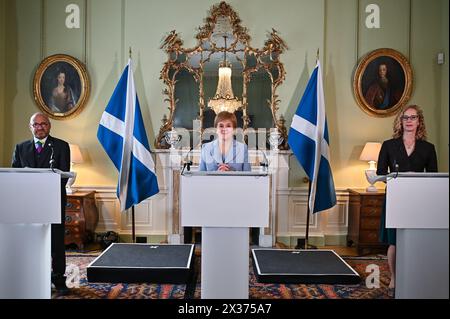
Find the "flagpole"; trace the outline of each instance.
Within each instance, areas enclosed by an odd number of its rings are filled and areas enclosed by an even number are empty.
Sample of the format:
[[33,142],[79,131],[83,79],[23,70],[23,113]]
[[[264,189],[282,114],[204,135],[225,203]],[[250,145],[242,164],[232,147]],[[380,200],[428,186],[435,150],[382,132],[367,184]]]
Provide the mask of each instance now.
[[[129,216],[131,206],[132,242],[136,243],[135,208],[134,206],[159,192],[157,177],[155,174],[155,166],[151,154],[144,123],[142,116],[134,82],[131,61],[132,50],[130,45],[129,50],[130,61],[125,68],[115,89],[102,115],[97,133],[97,137],[100,143],[108,155],[114,163],[121,163],[119,171],[118,186],[119,192],[117,197],[120,201],[121,207],[121,211]],[[147,183],[145,188],[137,187],[143,183]],[[117,135],[121,136],[122,140],[116,139]],[[122,132],[116,128],[124,128]],[[121,148],[123,152],[116,152]],[[121,115],[126,114],[123,119]],[[129,199],[128,195],[133,195]]]
[[[312,248],[310,249],[315,249],[318,247],[311,245],[308,244],[309,238],[309,232],[310,216],[311,210],[310,212],[310,207],[309,202],[310,204],[311,190],[311,181],[309,178],[308,187],[308,194],[307,209],[306,224],[305,243],[305,247],[303,248],[307,249]],[[319,59],[319,52],[320,54],[319,48],[317,48],[316,59],[316,64],[318,63]]]
[[310,213],[310,205],[309,205],[311,193],[311,180],[309,180],[308,192],[307,211],[306,226],[305,243],[305,247],[303,248],[307,249],[311,248],[312,249],[317,249],[317,247],[312,245],[310,245],[308,244],[309,236],[309,229]]
[[307,209],[306,227],[305,240],[305,249],[308,249],[309,230],[309,223],[310,207],[309,203],[311,190],[311,180],[309,180],[308,185],[308,192]]
[[[132,242],[135,243],[136,243],[135,228],[135,208],[133,204],[132,209]],[[130,45],[129,50],[129,59],[133,58],[132,57],[132,50]]]
[[[288,137],[288,142],[294,154],[304,169],[309,179],[305,238],[304,243],[302,238],[298,238],[296,248],[317,249],[317,247],[308,244],[309,238],[309,228],[310,214],[314,214],[317,211],[323,211],[336,205],[336,197],[331,168],[329,161],[329,146],[327,133],[326,131],[327,125],[325,113],[325,107],[322,78],[319,57],[320,51],[318,47],[316,58],[316,66],[301,100],[298,107],[298,112],[294,114]],[[313,149],[309,146],[313,141],[316,147]],[[317,183],[321,182],[322,188],[317,189]],[[310,193],[314,190],[314,196]],[[310,165],[313,160],[314,165]],[[310,201],[313,201],[310,206]]]
[[136,242],[135,231],[135,208],[133,204],[132,209],[132,217],[131,215],[132,219],[132,242],[134,243]]

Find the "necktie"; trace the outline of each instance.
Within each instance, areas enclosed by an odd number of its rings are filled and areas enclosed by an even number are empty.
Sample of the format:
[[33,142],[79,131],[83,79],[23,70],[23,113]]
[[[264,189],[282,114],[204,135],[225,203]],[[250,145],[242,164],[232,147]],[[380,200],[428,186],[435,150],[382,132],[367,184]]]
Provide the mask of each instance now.
[[37,141],[36,144],[36,150],[38,154],[40,154],[43,148],[42,146],[42,142],[41,141]]

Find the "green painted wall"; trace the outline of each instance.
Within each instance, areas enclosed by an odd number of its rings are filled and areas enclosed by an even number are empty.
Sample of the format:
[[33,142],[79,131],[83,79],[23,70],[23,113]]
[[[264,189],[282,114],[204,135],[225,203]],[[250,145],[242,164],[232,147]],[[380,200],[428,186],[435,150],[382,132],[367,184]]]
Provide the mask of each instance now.
[[39,63],[35,62],[40,60],[40,24],[35,22],[39,20],[40,5],[40,1],[6,1],[6,40],[7,46],[5,72],[6,70],[5,83],[5,124],[4,129],[5,133],[4,162],[8,167],[11,163],[11,154],[15,143],[30,137],[30,133],[28,129],[29,118],[31,114],[38,110],[33,101],[32,82],[35,69]]
[[[365,141],[381,141],[391,136],[393,118],[376,118],[366,115],[356,104],[352,91],[352,76],[356,63],[367,52],[380,47],[390,47],[398,50],[411,59],[415,81],[412,102],[424,106],[430,140],[437,146],[442,169],[448,165],[448,64],[439,67],[435,61],[437,52],[448,50],[448,16],[443,13],[448,4],[447,0],[373,0],[281,0],[276,2],[267,0],[227,1],[238,13],[244,26],[249,29],[252,47],[261,47],[266,38],[266,31],[276,28],[290,48],[282,57],[287,71],[286,82],[279,88],[280,110],[289,125],[315,63],[316,52],[319,47],[323,67],[328,121],[330,130],[332,166],[337,187],[364,187],[367,183],[362,172],[368,164],[357,160]],[[98,122],[128,58],[128,48],[132,46],[135,71],[135,79],[149,139],[153,141],[159,130],[161,119],[168,109],[161,93],[164,87],[158,76],[166,57],[159,47],[164,34],[174,29],[180,33],[186,47],[195,46],[196,28],[202,24],[211,6],[219,1],[205,0],[188,1],[166,0],[95,0],[87,1],[87,7],[84,0],[17,0],[6,2],[7,17],[5,22],[7,26],[6,76],[4,97],[6,108],[4,114],[6,138],[2,159],[7,165],[14,143],[29,137],[27,126],[29,116],[37,110],[32,97],[32,79],[36,69],[43,57],[57,53],[70,54],[86,63],[91,80],[91,97],[84,111],[74,119],[53,122],[52,131],[54,135],[80,145],[87,161],[78,167],[77,185],[116,185],[117,173],[96,139]],[[381,8],[381,28],[376,30],[365,28],[365,5],[376,2]],[[80,6],[81,29],[67,29],[65,7],[72,2]],[[290,186],[303,185],[301,179],[305,175],[293,158]]]
[[6,14],[6,0],[0,0],[0,167],[3,163],[3,155],[5,152],[5,133],[4,129],[5,115],[5,74],[6,76],[5,67],[6,41],[6,20],[5,22]]
[[438,161],[439,159],[440,166],[439,166],[442,171],[449,171],[449,62],[449,36],[448,32],[449,28],[449,1],[445,0],[442,0],[441,14],[442,16],[441,36],[442,48],[441,52],[445,54],[446,63],[440,67],[442,76],[441,86],[440,125],[441,125],[440,132],[440,142],[439,147],[440,151]]
[[[416,0],[413,1],[412,28],[413,37],[411,43],[411,61],[415,68],[416,79],[412,99],[416,104],[423,106],[426,119],[428,135],[429,140],[435,144],[439,151],[439,159],[444,153],[444,149],[441,149],[440,141],[443,137],[442,124],[441,119],[442,115],[441,110],[442,96],[441,92],[442,88],[442,66],[437,64],[437,54],[442,51],[443,45],[442,40],[442,20],[438,18],[441,16],[442,5],[442,1],[433,1],[429,2]],[[440,162],[438,167],[444,167],[444,163]],[[448,115],[446,119],[448,124]],[[448,152],[448,146],[446,150]]]
[[[328,121],[330,128],[331,149],[335,182],[337,186],[362,186],[366,184],[362,172],[368,165],[359,160],[359,155],[366,141],[382,141],[389,138],[392,134],[393,117],[385,118],[375,118],[364,113],[357,105],[352,92],[352,76],[359,59],[372,50],[385,47],[396,49],[409,58],[413,69],[414,83],[412,98],[409,103],[421,105],[425,114],[429,140],[436,145],[440,161],[439,166],[441,170],[448,171],[448,88],[448,63],[444,66],[438,66],[436,62],[436,54],[442,51],[443,43],[448,37],[448,27],[442,26],[441,10],[447,12],[443,7],[448,5],[447,1],[400,0],[358,1],[348,0],[338,1],[328,0],[326,8],[326,47],[324,84]],[[381,29],[366,29],[365,24],[365,6],[371,3],[379,4],[380,9]],[[447,94],[447,99],[441,98],[441,94]],[[356,17],[359,6],[359,19]]]

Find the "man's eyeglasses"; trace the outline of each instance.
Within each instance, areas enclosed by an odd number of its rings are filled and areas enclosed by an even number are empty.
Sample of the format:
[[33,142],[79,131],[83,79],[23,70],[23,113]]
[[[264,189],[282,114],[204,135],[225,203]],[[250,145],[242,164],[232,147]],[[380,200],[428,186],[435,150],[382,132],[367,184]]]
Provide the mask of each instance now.
[[35,128],[41,127],[45,127],[44,128],[49,126],[49,123],[48,123],[42,122],[44,123],[32,123],[32,124],[30,123],[31,126]]
[[413,121],[417,120],[419,116],[417,115],[410,115],[412,116],[403,115],[402,117],[401,115],[401,120],[404,121],[412,120]]

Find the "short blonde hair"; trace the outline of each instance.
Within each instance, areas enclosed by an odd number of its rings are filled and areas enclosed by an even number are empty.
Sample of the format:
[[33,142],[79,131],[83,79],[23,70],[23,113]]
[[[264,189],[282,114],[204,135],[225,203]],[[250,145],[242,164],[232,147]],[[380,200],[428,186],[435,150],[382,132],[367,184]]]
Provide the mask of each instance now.
[[408,109],[412,109],[416,110],[418,117],[419,124],[418,125],[416,133],[416,140],[425,140],[427,139],[427,135],[424,118],[423,112],[421,108],[417,105],[407,105],[398,113],[394,121],[393,128],[393,138],[399,138],[403,136],[403,129],[402,120],[401,118]]
[[217,114],[214,121],[214,127],[217,128],[218,123],[226,120],[230,120],[232,123],[234,129],[236,129],[237,125],[237,119],[235,114],[226,111],[222,111]]

